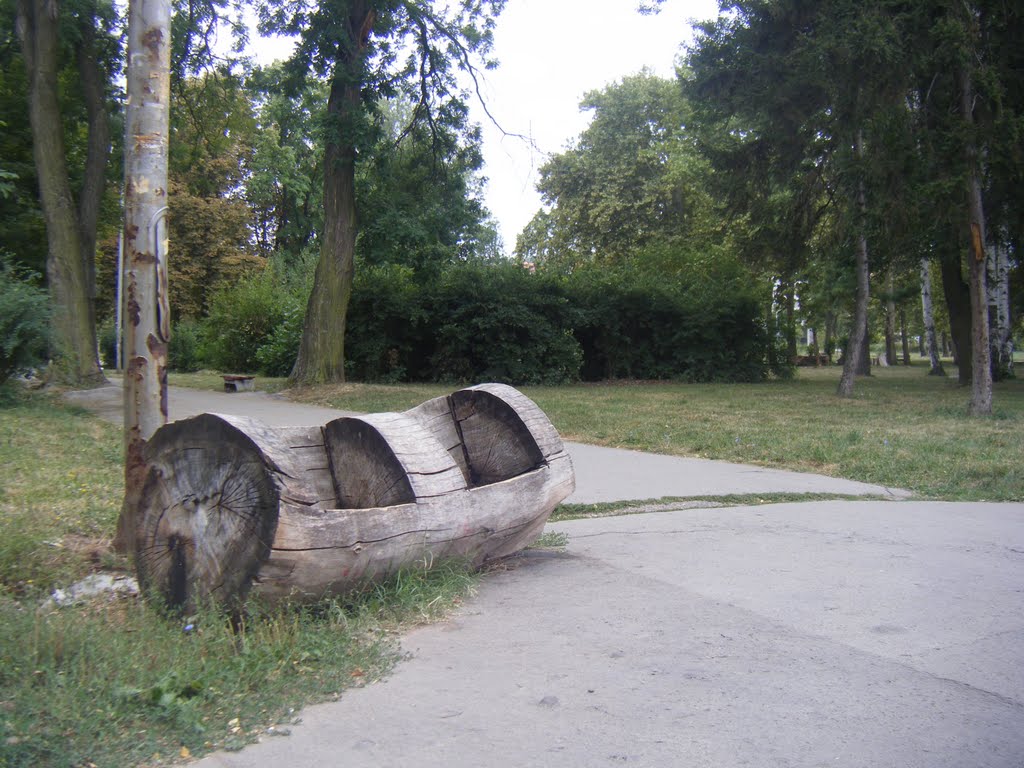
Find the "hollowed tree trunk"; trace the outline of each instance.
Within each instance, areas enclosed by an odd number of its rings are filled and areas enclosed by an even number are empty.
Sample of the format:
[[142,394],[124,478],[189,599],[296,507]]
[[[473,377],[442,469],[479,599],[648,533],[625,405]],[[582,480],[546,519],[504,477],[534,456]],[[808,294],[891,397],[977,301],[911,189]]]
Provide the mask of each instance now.
[[272,429],[251,420],[206,414],[161,428],[147,446],[147,478],[139,508],[138,569],[141,584],[175,606],[191,607],[206,600],[236,608],[251,589],[269,599],[309,599],[349,590],[365,580],[384,577],[407,565],[456,557],[477,565],[515,552],[537,538],[552,510],[575,488],[571,462],[550,422],[532,402],[508,386],[484,385],[427,402],[410,412],[337,419],[320,428]]

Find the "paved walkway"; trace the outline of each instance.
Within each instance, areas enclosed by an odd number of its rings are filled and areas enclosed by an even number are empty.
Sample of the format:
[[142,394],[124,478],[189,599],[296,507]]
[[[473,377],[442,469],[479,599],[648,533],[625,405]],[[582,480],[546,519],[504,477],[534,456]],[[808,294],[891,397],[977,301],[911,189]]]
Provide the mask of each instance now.
[[[708,460],[666,456],[567,442],[577,475],[577,491],[566,501],[573,503],[652,499],[676,496],[708,496],[759,493],[822,493],[860,496],[905,497],[906,491],[837,478]],[[282,397],[259,392],[226,393],[171,387],[169,391],[169,409],[172,420],[185,418],[205,412],[247,416],[278,426],[320,425],[349,412],[290,402]],[[97,389],[70,393],[67,399],[93,410],[112,422],[120,423],[123,412],[121,388],[116,385]]]
[[217,753],[198,762],[202,768],[279,768],[414,766],[425,768],[644,766],[648,767],[1021,768],[1024,758],[1024,505],[831,502],[746,508],[692,510],[574,521],[552,525],[570,537],[565,555],[522,557],[511,570],[487,576],[478,594],[450,621],[411,632],[401,642],[412,657],[381,683],[345,693],[338,702],[307,708],[289,738],[268,738],[238,753]]
[[[683,510],[552,524],[569,537],[565,553],[530,552],[483,580],[478,594],[447,622],[413,631],[401,641],[410,657],[386,681],[345,693],[338,702],[307,708],[288,738],[269,738],[238,753],[217,753],[197,762],[203,768],[312,768],[316,766],[496,766],[606,766],[766,767],[1021,768],[1024,764],[1024,504],[966,504],[871,500]],[[571,445],[583,499],[613,499],[695,494],[714,472],[719,493],[820,488],[805,475],[762,473],[754,468]],[[245,394],[204,402],[210,410],[263,407],[295,423],[305,408]],[[171,392],[172,412],[182,417],[186,394]],[[646,487],[637,477],[665,483]]]

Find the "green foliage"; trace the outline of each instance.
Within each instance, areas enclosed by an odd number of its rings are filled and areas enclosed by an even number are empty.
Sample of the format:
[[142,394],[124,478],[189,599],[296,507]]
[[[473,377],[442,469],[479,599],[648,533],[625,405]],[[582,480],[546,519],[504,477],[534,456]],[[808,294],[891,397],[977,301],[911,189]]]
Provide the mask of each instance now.
[[108,369],[117,369],[117,334],[116,323],[112,321],[107,321],[99,327],[97,333],[101,365]]
[[215,748],[239,748],[277,725],[284,733],[295,708],[332,698],[355,682],[377,680],[397,658],[390,632],[441,616],[470,591],[476,579],[459,563],[418,564],[379,584],[311,606],[265,606],[252,601],[240,622],[205,608],[184,619],[174,619],[138,600],[101,598],[52,610],[39,610],[40,601],[53,587],[66,587],[98,567],[127,566],[104,549],[112,536],[123,496],[123,464],[120,429],[47,395],[18,389],[0,405],[0,613],[0,765],[10,768],[161,764],[180,755],[183,746],[196,756]]
[[205,364],[218,370],[236,373],[256,373],[260,364],[256,356],[260,348],[269,341],[276,328],[284,322],[293,300],[276,284],[274,269],[267,269],[216,290],[210,298],[209,314],[202,323],[202,335],[201,356]]
[[172,100],[168,168],[170,188],[168,225],[172,254],[169,264],[169,279],[172,316],[199,319],[208,312],[211,295],[221,283],[230,283],[265,265],[265,259],[255,254],[251,242],[251,210],[236,192],[245,179],[245,167],[255,141],[256,125],[251,98],[237,78],[221,72],[211,72],[198,77],[176,81]]
[[202,368],[201,350],[202,336],[202,328],[198,322],[186,319],[176,322],[172,329],[168,350],[168,366],[170,370],[178,372],[195,372]]
[[267,376],[285,377],[290,374],[296,360],[301,339],[305,307],[295,300],[285,306],[283,318],[256,351],[256,361],[258,369]]
[[427,368],[429,357],[429,343],[424,337],[424,330],[429,324],[428,309],[425,305],[422,286],[414,280],[414,272],[406,266],[386,265],[362,268],[357,274],[349,307],[346,338],[346,373],[362,381],[393,383],[422,375]]
[[469,264],[446,272],[430,302],[435,343],[431,366],[435,379],[458,381],[484,380],[521,384],[555,384],[578,379],[583,355],[578,343],[572,334],[575,312],[559,282],[534,275],[515,264],[484,266]]
[[620,264],[637,256],[638,251],[654,243],[684,240],[699,249],[712,225],[712,203],[706,189],[708,172],[705,161],[697,153],[687,127],[690,109],[677,82],[643,72],[586,95],[580,109],[593,111],[593,120],[571,148],[551,158],[540,170],[539,189],[550,209],[539,212],[517,241],[517,254],[524,260],[565,269],[591,262]]
[[451,111],[428,128],[412,124],[418,106],[402,97],[379,107],[383,135],[373,149],[372,158],[357,168],[356,191],[360,235],[356,250],[358,261],[369,264],[402,264],[420,271],[442,269],[447,265],[477,254],[480,227],[484,226],[485,212],[481,201],[482,187],[475,175],[483,165],[479,127],[469,127],[466,113],[461,110]]
[[323,231],[323,159],[324,147],[323,126],[328,94],[327,84],[319,80],[311,80],[300,87],[283,63],[253,70],[246,83],[256,108],[259,130],[254,137],[252,154],[246,162],[244,197],[252,212],[252,228],[259,251],[291,262]]
[[260,271],[251,273],[234,284],[225,284],[211,295],[209,315],[199,323],[199,348],[196,356],[201,366],[229,372],[260,373],[271,376],[284,376],[291,372],[297,352],[309,287],[311,264],[300,258],[292,268],[285,267],[279,259],[273,259]]
[[745,272],[733,262],[730,269],[721,263],[703,267],[695,262],[673,280],[661,272],[646,272],[635,269],[609,270],[577,270],[570,279],[573,301],[582,311],[582,318],[575,331],[584,351],[583,379],[592,380],[619,378],[654,379],[677,379],[687,381],[760,381],[766,376],[766,336],[759,318],[759,304],[744,281]]
[[46,361],[49,346],[50,332],[49,326],[50,314],[49,299],[47,293],[36,285],[37,276],[13,264],[7,255],[0,253],[0,385],[20,369],[32,367]]
[[702,267],[692,260],[668,281],[664,271],[645,273],[637,269],[579,270],[566,277],[542,271],[536,274],[513,264],[486,265],[474,263],[452,266],[434,279],[418,280],[412,271],[391,267],[367,269],[358,275],[350,308],[348,348],[351,377],[367,381],[503,381],[516,384],[569,382],[579,378],[675,378],[694,381],[758,381],[766,376],[766,338],[744,269],[722,257]]
[[495,265],[469,263],[456,265],[418,282],[411,270],[389,266],[366,269],[357,278],[349,313],[349,337],[347,343],[350,371],[355,378],[370,381],[498,381],[510,383],[558,383],[577,379],[581,360],[580,348],[571,333],[573,310],[557,281],[535,276],[514,264]]

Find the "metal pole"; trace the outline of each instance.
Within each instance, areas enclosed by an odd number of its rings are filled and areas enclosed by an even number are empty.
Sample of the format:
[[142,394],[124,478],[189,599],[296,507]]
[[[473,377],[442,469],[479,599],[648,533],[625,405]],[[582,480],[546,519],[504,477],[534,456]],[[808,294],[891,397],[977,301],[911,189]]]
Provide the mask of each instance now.
[[115,339],[115,354],[114,367],[117,372],[123,371],[122,336],[123,301],[123,282],[124,258],[123,229],[118,235],[117,272],[116,276]]

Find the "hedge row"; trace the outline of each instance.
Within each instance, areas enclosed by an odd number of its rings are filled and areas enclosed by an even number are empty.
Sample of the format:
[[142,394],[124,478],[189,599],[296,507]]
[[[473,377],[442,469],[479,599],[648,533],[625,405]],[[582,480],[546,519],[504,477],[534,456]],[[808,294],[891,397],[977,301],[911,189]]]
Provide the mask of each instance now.
[[[614,378],[673,379],[692,381],[757,381],[767,376],[767,339],[757,301],[745,289],[741,274],[694,273],[687,279],[586,270],[569,276],[534,274],[517,265],[466,263],[426,279],[398,265],[361,269],[358,274],[349,309],[346,348],[347,371],[351,379],[366,381],[499,381],[517,384],[545,384]],[[213,314],[202,323],[197,338],[198,352],[172,347],[172,366],[190,359],[195,364],[225,370],[287,375],[297,353],[304,299],[285,290],[274,290],[265,274],[226,288],[215,300]]]

